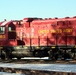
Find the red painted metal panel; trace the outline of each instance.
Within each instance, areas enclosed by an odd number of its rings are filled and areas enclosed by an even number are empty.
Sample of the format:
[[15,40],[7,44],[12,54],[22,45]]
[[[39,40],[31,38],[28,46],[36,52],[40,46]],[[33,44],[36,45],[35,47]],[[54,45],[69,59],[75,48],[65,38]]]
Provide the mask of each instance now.
[[[16,31],[15,30],[16,34],[16,38],[15,41],[10,40],[10,42],[8,38],[7,39],[5,38],[6,41],[4,41],[4,39],[2,38],[0,38],[0,45],[9,45],[7,46],[11,45],[14,46],[18,45],[17,42],[17,40],[21,40],[25,43],[24,45],[28,46],[33,45],[31,46],[36,46],[41,45],[39,46],[44,46],[51,45],[49,46],[53,45],[57,45],[55,44],[61,45],[65,44],[66,46],[66,44],[70,45],[75,44],[76,29],[76,18],[66,18],[54,19],[40,20],[34,20],[29,23],[28,18],[26,18],[22,21],[24,22],[20,25],[17,24],[19,23],[15,23]],[[8,28],[6,30],[5,36],[8,37],[7,34],[8,36]],[[0,26],[1,26],[3,22],[0,22]],[[7,28],[8,26],[8,25],[11,23],[7,23]],[[6,42],[9,41],[8,44]],[[11,38],[13,36],[12,34]],[[11,22],[13,22],[12,20]],[[18,22],[17,20],[16,22]],[[5,24],[4,26],[6,26]],[[1,37],[1,33],[0,35]],[[25,21],[26,20],[28,21]],[[2,42],[3,41],[3,44]]]

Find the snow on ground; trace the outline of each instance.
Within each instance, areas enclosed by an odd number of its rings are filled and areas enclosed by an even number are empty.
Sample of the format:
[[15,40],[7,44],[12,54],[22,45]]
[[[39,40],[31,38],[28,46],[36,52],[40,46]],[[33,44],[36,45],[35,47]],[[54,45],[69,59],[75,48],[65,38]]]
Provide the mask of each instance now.
[[76,64],[16,64],[10,63],[12,64],[8,63],[0,63],[0,67],[14,68],[23,69],[37,70],[45,71],[49,71],[62,72],[71,72],[76,73]]

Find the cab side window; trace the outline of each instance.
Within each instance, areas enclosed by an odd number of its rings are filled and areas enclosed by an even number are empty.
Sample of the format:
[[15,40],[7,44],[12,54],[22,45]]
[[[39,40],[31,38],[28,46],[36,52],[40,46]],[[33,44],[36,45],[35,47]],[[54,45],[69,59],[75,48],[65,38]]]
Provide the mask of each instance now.
[[2,32],[2,35],[5,31],[5,27],[0,27],[0,35]]
[[12,31],[11,27],[8,27],[8,31]]

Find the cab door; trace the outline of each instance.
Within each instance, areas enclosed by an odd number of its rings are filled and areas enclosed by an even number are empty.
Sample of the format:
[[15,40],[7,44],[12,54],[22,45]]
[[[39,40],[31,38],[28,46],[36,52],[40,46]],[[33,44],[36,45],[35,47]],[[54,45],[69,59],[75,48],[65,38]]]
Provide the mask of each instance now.
[[16,26],[11,22],[8,26],[8,39],[16,39]]

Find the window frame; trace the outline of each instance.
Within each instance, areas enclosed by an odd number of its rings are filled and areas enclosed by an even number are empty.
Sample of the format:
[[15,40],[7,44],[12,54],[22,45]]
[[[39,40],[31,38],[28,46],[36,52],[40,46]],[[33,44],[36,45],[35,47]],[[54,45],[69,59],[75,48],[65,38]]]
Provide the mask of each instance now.
[[0,26],[0,34],[4,34],[5,32],[5,26]]

